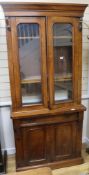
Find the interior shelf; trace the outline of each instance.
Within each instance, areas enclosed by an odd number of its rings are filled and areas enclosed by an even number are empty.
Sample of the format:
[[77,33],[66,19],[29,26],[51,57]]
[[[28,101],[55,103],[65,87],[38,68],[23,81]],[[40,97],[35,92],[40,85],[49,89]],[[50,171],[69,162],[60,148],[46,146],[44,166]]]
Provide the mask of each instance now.
[[28,37],[18,37],[18,39],[39,39],[41,37],[37,36],[32,36]]
[[52,38],[57,39],[72,39],[72,36],[55,36]]
[[[26,84],[33,83],[37,83],[41,82],[41,77],[39,76],[33,76],[29,78],[29,77],[26,78],[21,81],[21,84]],[[70,73],[61,75],[56,74],[55,77],[55,81],[67,81],[72,80],[72,74]]]
[[55,77],[55,81],[67,81],[72,80],[72,74],[70,73],[67,74],[59,75],[56,74]]
[[[37,83],[41,82],[41,77],[39,76],[34,76],[30,77],[29,79],[29,77],[25,79],[22,80],[21,83],[22,84]],[[68,73],[70,74],[56,75],[55,77],[55,81],[67,81],[72,80],[72,74]]]
[[22,80],[21,83],[22,84],[37,83],[41,82],[41,77],[39,76],[31,76],[33,77],[28,77]]

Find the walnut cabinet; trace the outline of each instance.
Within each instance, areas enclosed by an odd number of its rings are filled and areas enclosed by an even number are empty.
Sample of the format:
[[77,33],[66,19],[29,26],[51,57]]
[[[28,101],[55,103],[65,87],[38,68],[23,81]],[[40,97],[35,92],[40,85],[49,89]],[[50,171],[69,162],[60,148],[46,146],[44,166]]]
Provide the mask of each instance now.
[[40,3],[2,3],[3,8],[5,13],[7,33],[9,67],[11,87],[12,105],[12,109],[11,116],[13,121],[16,149],[16,166],[17,170],[33,168],[43,166],[48,166],[55,168],[82,163],[83,160],[81,156],[82,131],[83,115],[85,108],[81,103],[81,88],[82,66],[82,28],[81,19],[87,5],[79,4],[62,4]]

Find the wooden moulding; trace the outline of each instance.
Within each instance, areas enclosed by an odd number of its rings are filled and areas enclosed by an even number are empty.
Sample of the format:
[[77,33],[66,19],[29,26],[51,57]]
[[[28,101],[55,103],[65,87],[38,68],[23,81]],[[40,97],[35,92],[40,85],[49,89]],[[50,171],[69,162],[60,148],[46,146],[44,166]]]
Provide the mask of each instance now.
[[[68,13],[68,17],[70,13],[70,16],[75,16],[82,17],[83,15],[83,13],[85,9],[87,6],[87,4],[71,4],[73,3],[69,4],[69,3],[67,4],[63,3],[65,4],[61,3],[27,3],[29,2],[21,3],[13,3],[1,2],[0,4],[1,4],[4,10],[5,14],[5,16],[17,16],[17,12],[18,12],[18,16],[22,15],[21,11],[22,12],[26,12],[24,14],[24,16],[29,16],[29,10],[31,10],[30,14],[31,12],[31,15],[33,11],[34,12],[38,14],[38,16],[42,15],[41,11],[42,12],[48,12],[48,16],[49,14],[49,12],[57,12],[61,14],[63,16],[64,13],[66,16],[66,12]],[[39,13],[36,12],[41,12]]]
[[62,168],[72,166],[82,164],[83,162],[83,160],[80,156],[79,158],[73,159],[63,161],[59,162],[61,161],[50,163],[46,163],[41,165],[40,164],[38,168],[38,166],[34,166],[28,167],[30,166],[25,167],[21,167],[17,168],[17,172],[22,171],[33,169],[39,168],[43,167],[42,168],[46,167],[50,167],[53,171],[55,169]]
[[17,119],[26,118],[26,117],[31,118],[37,116],[42,116],[47,115],[48,116],[53,115],[68,114],[69,112],[69,114],[78,112],[82,112],[86,110],[85,106],[81,105],[79,105],[75,106],[77,105],[73,106],[75,105],[71,106],[71,109],[70,107],[68,108],[64,108],[64,107],[61,109],[62,108],[58,109],[60,108],[53,110],[51,110],[47,108],[46,109],[32,110],[28,110],[30,109],[24,110],[12,111],[11,115],[13,119]]

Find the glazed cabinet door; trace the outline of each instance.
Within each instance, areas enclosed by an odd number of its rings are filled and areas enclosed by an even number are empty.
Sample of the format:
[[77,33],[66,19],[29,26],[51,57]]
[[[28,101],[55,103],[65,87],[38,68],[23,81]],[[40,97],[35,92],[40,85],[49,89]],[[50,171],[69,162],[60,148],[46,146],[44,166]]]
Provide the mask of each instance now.
[[12,50],[14,75],[15,93],[15,97],[17,105],[17,107],[35,106],[43,107],[47,107],[47,78],[46,73],[47,75],[46,66],[46,48],[45,43],[46,45],[45,36],[45,18],[43,17],[19,17],[15,18],[11,18],[10,22],[11,28],[12,46]]
[[[48,44],[48,63],[50,68],[48,73],[49,81],[50,103],[50,107],[53,108],[67,106],[78,102],[78,98],[79,94],[78,93],[79,89],[78,82],[79,81],[81,80],[80,73],[79,71],[80,67],[78,67],[79,63],[79,58],[81,57],[81,53],[79,53],[78,48],[78,46],[81,47],[81,38],[78,26],[79,25],[79,21],[73,18],[65,17],[49,17],[48,20],[48,34],[47,38]],[[80,40],[80,45],[79,43]],[[49,34],[50,32],[50,36]]]

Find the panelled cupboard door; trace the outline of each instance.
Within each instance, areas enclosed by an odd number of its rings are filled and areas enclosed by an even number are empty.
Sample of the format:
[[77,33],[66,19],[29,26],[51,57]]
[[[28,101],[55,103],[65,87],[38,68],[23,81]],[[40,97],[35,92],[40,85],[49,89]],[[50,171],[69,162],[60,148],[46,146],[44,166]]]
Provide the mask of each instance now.
[[56,124],[54,128],[55,136],[54,141],[55,139],[54,152],[54,160],[62,160],[70,158],[73,158],[74,157],[74,153],[76,150],[76,144],[77,128],[77,123],[76,121],[72,121],[74,122],[66,123],[57,125]]
[[46,72],[47,74],[46,65],[46,60],[45,31],[45,18],[43,17],[17,17],[15,18],[11,18],[11,28],[12,48],[12,53],[14,69],[14,73],[15,77],[14,81],[15,85],[15,89],[16,95],[15,93],[16,99],[17,107],[34,106],[47,107],[47,79]]
[[[80,74],[78,71],[79,60],[81,59],[81,56],[78,50],[78,46],[81,47],[81,43],[78,43],[79,38],[77,36],[81,37],[81,33],[78,27],[79,23],[78,19],[71,18],[65,17],[49,17],[48,20],[47,27],[48,31],[47,31],[48,55],[48,62],[50,69],[48,69],[49,88],[50,98],[50,108],[54,108],[66,106],[73,104],[78,102],[78,82],[81,79]],[[79,33],[79,31],[80,32],[80,36]],[[49,34],[50,32],[50,36]]]
[[16,153],[17,165],[20,166],[27,165],[25,166],[41,164],[49,162],[50,157],[49,153],[50,151],[48,150],[52,148],[49,148],[50,144],[51,144],[49,138],[50,140],[50,128],[45,126],[31,126],[30,127],[31,123],[24,123],[19,125],[20,128],[15,128],[16,135],[16,147],[19,148]]

